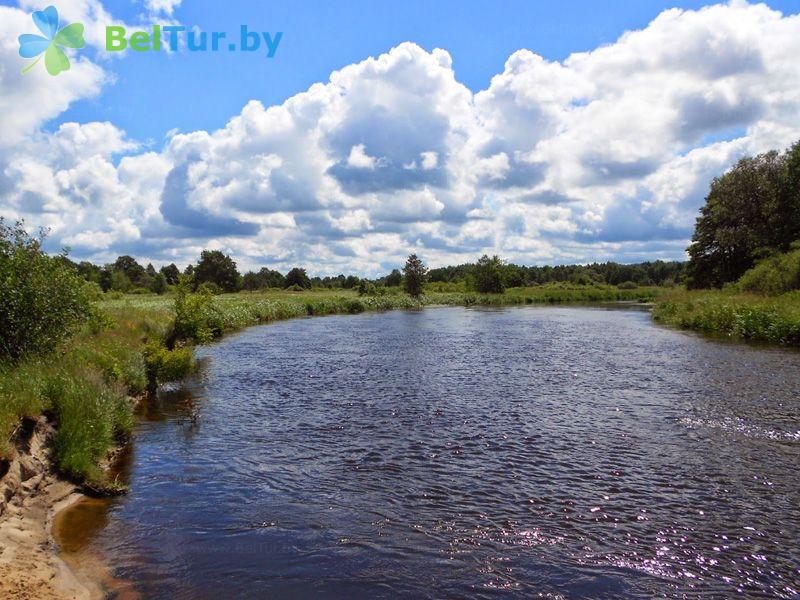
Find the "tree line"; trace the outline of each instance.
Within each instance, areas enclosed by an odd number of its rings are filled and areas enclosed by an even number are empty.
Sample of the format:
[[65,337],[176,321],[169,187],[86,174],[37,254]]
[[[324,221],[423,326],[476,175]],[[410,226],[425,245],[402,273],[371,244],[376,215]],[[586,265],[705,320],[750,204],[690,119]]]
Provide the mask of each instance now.
[[634,264],[622,264],[615,262],[595,263],[584,265],[524,266],[504,262],[498,257],[483,256],[478,262],[432,269],[429,274],[431,282],[451,282],[468,281],[477,277],[482,280],[487,276],[487,272],[497,271],[499,279],[505,287],[519,287],[551,283],[592,284],[602,284],[617,285],[630,282],[639,285],[676,285],[683,281],[685,263],[678,261],[651,261]]
[[370,279],[355,275],[309,276],[305,268],[295,267],[284,273],[266,267],[241,274],[233,258],[219,250],[203,250],[197,263],[190,264],[182,271],[173,262],[157,270],[152,264],[143,265],[130,255],[119,256],[113,263],[100,266],[87,261],[77,262],[61,257],[86,280],[97,284],[102,291],[117,291],[125,293],[164,293],[184,276],[194,289],[202,288],[213,293],[275,289],[301,290],[314,288],[371,290],[370,286],[393,288],[410,285],[413,290],[426,282],[439,283],[461,283],[480,292],[501,292],[508,287],[518,287],[551,283],[630,285],[675,285],[683,280],[684,263],[676,261],[655,261],[629,265],[612,262],[585,265],[523,266],[505,262],[498,257],[484,256],[475,263],[428,269],[419,257],[412,254],[403,269],[394,269],[384,276]]

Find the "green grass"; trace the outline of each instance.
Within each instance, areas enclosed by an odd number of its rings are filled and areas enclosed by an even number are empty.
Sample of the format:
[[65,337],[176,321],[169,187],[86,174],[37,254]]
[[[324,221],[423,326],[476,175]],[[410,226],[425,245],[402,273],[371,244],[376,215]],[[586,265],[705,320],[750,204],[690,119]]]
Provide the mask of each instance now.
[[[469,292],[430,292],[416,299],[393,290],[382,296],[359,296],[354,290],[313,290],[298,292],[271,290],[218,295],[211,298],[209,304],[191,308],[194,317],[189,324],[181,320],[180,336],[192,342],[205,343],[216,337],[252,325],[299,317],[419,308],[438,305],[465,306],[505,306],[509,305],[633,301],[652,302],[665,288],[643,287],[635,289],[619,289],[613,286],[546,285],[536,287],[512,288],[501,294],[480,294]],[[127,295],[120,298],[103,299],[98,305],[102,310],[114,312],[139,311],[171,317],[174,296],[155,296]]]
[[767,296],[739,293],[732,291],[675,291],[659,298],[653,311],[653,318],[660,323],[713,335],[718,335],[738,339],[796,347],[800,347],[800,292],[796,291],[778,296]]
[[[105,296],[96,303],[97,313],[87,326],[50,356],[29,359],[12,367],[0,365],[0,458],[11,453],[10,438],[23,417],[51,413],[56,420],[55,461],[60,470],[96,489],[113,489],[98,466],[111,449],[129,434],[134,422],[132,404],[129,397],[144,394],[156,384],[184,377],[192,368],[191,348],[183,347],[182,343],[205,342],[214,337],[255,324],[311,315],[350,314],[372,311],[418,308],[432,305],[491,306],[632,300],[651,301],[665,290],[656,287],[623,290],[610,286],[548,285],[536,287],[508,289],[504,294],[484,295],[460,291],[441,292],[433,291],[415,300],[395,289],[381,296],[359,296],[352,290],[318,290],[299,292],[276,290],[219,295],[195,304],[185,340],[173,334],[175,297],[150,295]],[[190,295],[191,302],[202,298]]]
[[[170,310],[108,307],[100,310],[85,328],[49,356],[31,358],[13,366],[0,364],[0,458],[8,457],[13,450],[10,439],[22,419],[48,413],[56,420],[57,432],[53,450],[57,467],[65,474],[86,483],[90,487],[101,490],[112,488],[98,465],[117,444],[129,435],[134,423],[133,404],[130,397],[143,394],[150,384],[149,377],[153,367],[147,359],[146,348],[161,346],[170,328]],[[172,352],[161,351],[161,364],[187,352],[179,350]],[[170,372],[171,376],[180,377],[183,373]]]
[[[626,290],[611,286],[547,285],[538,287],[512,288],[501,294],[480,294],[469,292],[429,292],[417,299],[398,293],[375,296],[360,296],[353,290],[315,290],[299,292],[272,290],[221,295],[213,297],[211,304],[214,335],[237,330],[250,325],[310,315],[349,314],[371,311],[417,308],[436,305],[458,305],[462,306],[481,305],[495,306],[529,304],[574,303],[627,301],[650,302],[664,292],[664,288],[648,287]],[[105,311],[125,311],[136,310],[170,314],[174,298],[167,296],[138,296],[128,295],[121,298],[103,300],[98,304]]]

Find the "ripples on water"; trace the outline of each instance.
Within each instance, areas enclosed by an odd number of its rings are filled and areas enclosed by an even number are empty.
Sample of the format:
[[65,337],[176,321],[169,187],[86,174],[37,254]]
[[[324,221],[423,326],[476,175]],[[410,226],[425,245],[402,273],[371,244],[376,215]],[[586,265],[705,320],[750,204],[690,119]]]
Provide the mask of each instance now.
[[559,598],[793,596],[800,587],[800,460],[800,354],[713,342],[653,326],[645,312],[568,308],[486,310],[446,309],[294,320],[248,330],[199,351],[207,359],[203,376],[186,391],[164,395],[139,428],[130,474],[131,494],[109,505],[106,525],[85,546],[102,554],[148,598],[291,597],[546,597]]

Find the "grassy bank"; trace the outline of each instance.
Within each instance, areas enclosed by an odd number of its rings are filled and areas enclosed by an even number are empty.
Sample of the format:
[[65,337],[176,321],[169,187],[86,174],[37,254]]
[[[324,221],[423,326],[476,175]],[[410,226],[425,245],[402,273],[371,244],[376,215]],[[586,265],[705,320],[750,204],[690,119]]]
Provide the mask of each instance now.
[[[464,306],[502,306],[532,304],[578,303],[625,301],[653,301],[665,288],[643,287],[632,289],[619,289],[613,286],[548,285],[535,287],[509,289],[504,294],[478,294],[467,292],[428,292],[417,299],[398,292],[377,296],[360,296],[353,290],[320,290],[297,292],[274,290],[259,292],[243,292],[212,297],[207,303],[190,307],[185,318],[178,314],[175,327],[180,337],[202,343],[224,334],[252,325],[303,316],[341,314],[355,314],[363,312],[418,308],[437,305]],[[162,296],[126,296],[118,299],[105,299],[98,304],[103,310],[124,311],[128,308],[169,314],[175,299]]]
[[[153,369],[159,365],[151,356],[161,350],[169,329],[171,316],[168,311],[108,308],[101,311],[75,335],[49,355],[32,357],[13,365],[0,365],[0,459],[11,456],[13,449],[13,437],[23,418],[48,414],[57,424],[57,433],[53,450],[57,466],[66,475],[82,480],[90,486],[101,489],[109,486],[98,466],[107,453],[130,433],[134,423],[132,397],[143,395],[149,387],[157,383],[158,373]],[[179,350],[169,355],[182,358],[186,372],[192,367],[190,350]]]
[[697,331],[702,333],[758,342],[763,342],[800,348],[800,292],[793,292],[777,296],[768,296],[722,291],[674,291],[659,297],[653,311],[653,318],[658,322],[672,326]]
[[[225,294],[213,297],[207,313],[215,335],[239,329],[253,324],[310,315],[349,314],[371,311],[417,308],[434,305],[470,306],[475,305],[492,306],[538,304],[628,301],[651,302],[666,290],[656,287],[641,287],[633,289],[619,289],[613,286],[546,285],[526,288],[512,288],[501,294],[478,294],[469,292],[431,291],[416,299],[398,292],[379,296],[360,296],[353,290],[318,290],[298,292],[279,290]],[[128,308],[170,314],[174,300],[171,296],[144,296],[128,295],[121,298],[103,299],[98,305],[105,310],[124,310]]]
[[87,482],[90,487],[111,489],[98,465],[109,451],[129,434],[134,423],[132,396],[140,396],[159,383],[185,376],[192,367],[190,346],[251,325],[310,315],[351,314],[369,311],[416,308],[433,305],[492,306],[553,303],[653,300],[662,291],[658,288],[619,289],[612,286],[553,285],[528,288],[513,288],[502,294],[482,295],[466,292],[431,292],[415,300],[399,291],[377,296],[360,296],[351,290],[290,292],[281,290],[208,296],[193,294],[183,296],[129,295],[121,297],[104,296],[95,302],[95,316],[52,354],[29,358],[12,366],[0,366],[0,460],[13,452],[11,439],[23,418],[49,413],[57,424],[58,432],[54,450],[56,464],[65,474]]

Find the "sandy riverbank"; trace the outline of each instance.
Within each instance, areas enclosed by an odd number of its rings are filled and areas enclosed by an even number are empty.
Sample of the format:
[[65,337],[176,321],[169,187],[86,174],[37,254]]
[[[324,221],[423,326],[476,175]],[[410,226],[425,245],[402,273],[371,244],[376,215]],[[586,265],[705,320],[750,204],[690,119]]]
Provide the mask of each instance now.
[[83,574],[72,570],[60,556],[52,532],[53,523],[57,513],[83,498],[74,485],[56,477],[50,468],[49,447],[53,432],[52,426],[43,417],[35,421],[29,420],[17,436],[15,455],[3,464],[3,473],[0,477],[0,598],[17,600],[26,599],[91,600],[105,596],[100,585]]

